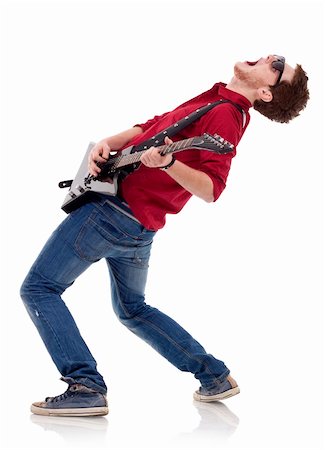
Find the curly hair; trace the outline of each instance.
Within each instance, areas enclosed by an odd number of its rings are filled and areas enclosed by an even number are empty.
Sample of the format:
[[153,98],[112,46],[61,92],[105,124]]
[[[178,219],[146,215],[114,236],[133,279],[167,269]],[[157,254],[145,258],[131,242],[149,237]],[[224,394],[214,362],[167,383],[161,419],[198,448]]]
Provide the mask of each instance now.
[[261,100],[254,100],[253,108],[271,120],[282,123],[287,123],[294,118],[298,116],[305,107],[309,98],[309,92],[307,85],[308,78],[305,72],[300,65],[297,64],[293,78],[291,82],[285,81],[281,81],[278,85],[270,87],[273,97],[272,101],[268,102],[265,102]]

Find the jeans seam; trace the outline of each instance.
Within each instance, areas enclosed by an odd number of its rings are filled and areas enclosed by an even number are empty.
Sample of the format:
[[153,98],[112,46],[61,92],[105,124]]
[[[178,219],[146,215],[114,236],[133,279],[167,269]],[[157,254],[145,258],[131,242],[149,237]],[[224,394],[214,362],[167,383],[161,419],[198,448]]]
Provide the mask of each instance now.
[[139,317],[135,317],[135,320],[144,322],[151,326],[154,329],[162,335],[166,337],[168,341],[172,343],[174,345],[186,355],[191,359],[198,362],[204,366],[206,368],[210,375],[214,377],[217,382],[219,380],[218,379],[213,373],[209,367],[206,362],[205,362],[201,359],[193,356],[188,353],[184,348],[171,338],[162,330],[154,324],[146,319]]
[[[162,335],[167,338],[168,341],[174,345],[186,355],[191,359],[198,362],[204,366],[210,374],[210,375],[214,377],[217,382],[219,382],[218,378],[215,376],[207,364],[199,358],[194,357],[191,355],[182,347],[176,342],[167,335],[166,333],[151,322],[146,319],[138,317],[133,317],[136,320],[141,321],[148,324]],[[111,270],[111,272],[116,290],[119,303],[121,307],[127,316],[130,318],[133,316],[129,313],[121,299],[120,292],[115,276]]]

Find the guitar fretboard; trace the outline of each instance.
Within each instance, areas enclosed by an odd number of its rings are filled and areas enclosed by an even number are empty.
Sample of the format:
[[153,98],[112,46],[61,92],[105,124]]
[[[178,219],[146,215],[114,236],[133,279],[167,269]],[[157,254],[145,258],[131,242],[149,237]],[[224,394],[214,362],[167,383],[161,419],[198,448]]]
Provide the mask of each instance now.
[[[137,152],[126,155],[121,155],[116,158],[113,165],[110,166],[112,170],[139,162],[141,158],[142,154],[144,154],[147,150]],[[160,154],[163,156],[169,153],[179,151],[191,146],[195,138],[190,138],[188,139],[179,141],[169,145],[165,145],[159,146]]]

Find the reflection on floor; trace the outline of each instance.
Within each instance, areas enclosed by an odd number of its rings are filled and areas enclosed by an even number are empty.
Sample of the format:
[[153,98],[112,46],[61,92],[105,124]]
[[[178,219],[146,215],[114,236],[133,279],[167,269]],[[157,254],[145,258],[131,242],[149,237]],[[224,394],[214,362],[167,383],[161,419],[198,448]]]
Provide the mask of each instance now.
[[[168,438],[169,443],[168,448],[173,444],[180,448],[185,445],[187,449],[191,447],[192,442],[194,447],[199,439],[201,449],[209,447],[203,446],[205,441],[208,446],[209,443],[224,442],[235,432],[239,424],[239,419],[226,405],[221,402],[209,403],[201,403],[193,400],[193,405],[196,409],[200,417],[198,425],[192,430],[178,434],[172,441]],[[109,426],[110,416],[104,417],[66,417],[42,416],[33,414],[29,417],[32,423],[40,426],[46,431],[52,431],[60,435],[67,444],[76,444],[82,442],[86,443],[90,438],[93,446],[104,446],[110,440],[107,434]],[[165,445],[162,440],[161,445]]]

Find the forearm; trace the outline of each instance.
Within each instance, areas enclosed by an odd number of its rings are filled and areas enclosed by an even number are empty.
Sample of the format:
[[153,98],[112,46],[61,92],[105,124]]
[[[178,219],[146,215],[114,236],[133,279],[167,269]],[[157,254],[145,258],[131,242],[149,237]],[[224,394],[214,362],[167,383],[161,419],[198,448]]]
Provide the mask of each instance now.
[[198,170],[192,168],[181,162],[176,160],[174,164],[169,168],[165,172],[172,178],[180,185],[192,194],[199,197],[207,202],[213,202],[214,198],[213,191],[213,183],[210,177],[206,174]]
[[110,148],[114,151],[118,150],[123,147],[132,139],[139,134],[140,134],[144,131],[138,126],[136,126],[132,128],[112,136],[104,139],[103,141],[105,141]]
[[[212,180],[208,175],[201,171],[193,169],[180,161],[176,160],[165,172],[167,174],[186,190],[192,194],[208,202],[214,202],[214,188]],[[141,162],[149,168],[160,168],[168,165],[171,161],[172,156],[169,154],[161,156],[159,147],[150,147],[141,157]],[[165,140],[165,144],[169,145],[173,143],[170,138],[166,137]]]

